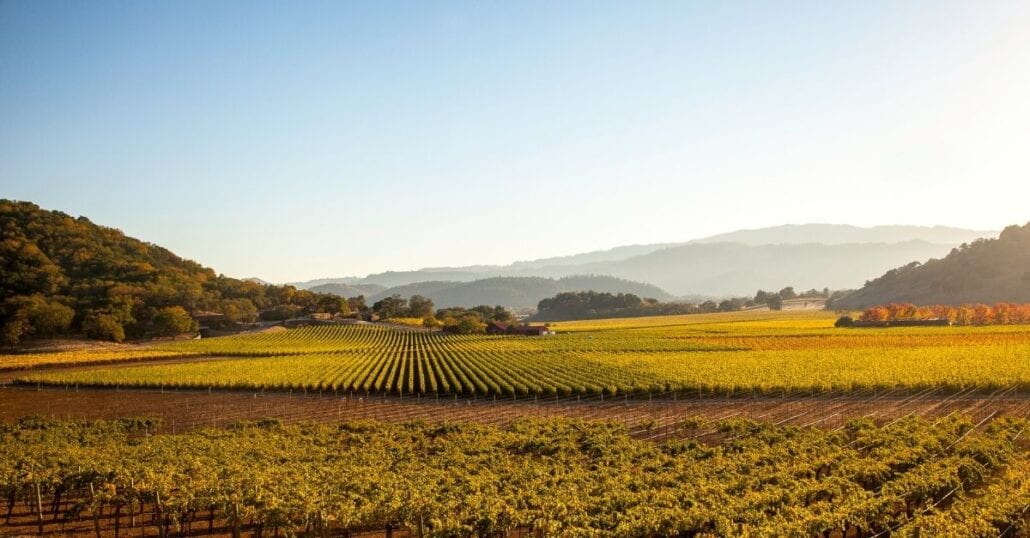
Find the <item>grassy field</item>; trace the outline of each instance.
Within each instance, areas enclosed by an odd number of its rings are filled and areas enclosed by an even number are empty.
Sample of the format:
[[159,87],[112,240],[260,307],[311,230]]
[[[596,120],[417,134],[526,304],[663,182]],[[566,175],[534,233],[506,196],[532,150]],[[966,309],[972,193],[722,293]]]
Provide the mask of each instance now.
[[553,324],[559,334],[551,337],[461,336],[396,330],[377,326],[332,326],[164,344],[152,348],[155,353],[226,356],[225,360],[51,371],[22,376],[21,382],[62,385],[331,390],[416,394],[607,394],[699,390],[779,392],[942,387],[949,389],[1014,387],[1030,388],[1030,326],[888,328],[884,329],[834,329],[834,315],[824,312],[780,312],[760,312],[565,322]]

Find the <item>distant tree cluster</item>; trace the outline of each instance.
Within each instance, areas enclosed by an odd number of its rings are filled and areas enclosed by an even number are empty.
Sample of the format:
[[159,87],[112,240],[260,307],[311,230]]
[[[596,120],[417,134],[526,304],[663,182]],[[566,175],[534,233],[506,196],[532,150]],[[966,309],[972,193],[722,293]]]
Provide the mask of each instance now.
[[893,303],[874,306],[867,309],[860,315],[859,320],[873,322],[927,320],[943,320],[956,325],[992,325],[1025,324],[1030,323],[1030,304],[999,303],[994,305],[978,304],[963,305],[956,307],[944,305],[917,306],[910,303]]
[[824,288],[822,291],[813,289],[800,293],[796,292],[793,287],[788,286],[782,289],[778,292],[767,292],[763,290],[758,290],[753,299],[745,303],[744,307],[749,307],[759,305],[765,305],[771,310],[781,310],[783,306],[783,301],[795,299],[829,299],[832,295],[828,288]]
[[435,317],[428,321],[427,325],[437,326],[446,332],[458,334],[483,334],[486,330],[487,324],[491,322],[508,323],[514,320],[514,314],[503,306],[480,305],[472,308],[452,307],[437,310]]
[[661,302],[652,298],[641,298],[633,294],[619,293],[615,294],[590,291],[580,292],[565,292],[539,302],[537,314],[532,319],[552,321],[576,319],[593,319],[619,317],[631,317],[726,312],[732,312],[759,306],[766,306],[772,310],[782,310],[783,300],[798,299],[824,299],[836,295],[827,288],[821,291],[813,289],[802,293],[796,293],[793,287],[786,287],[777,292],[758,291],[753,298],[743,297],[724,299],[720,301],[710,300],[698,303],[682,302]]
[[373,304],[369,311],[380,319],[419,318],[423,320],[423,326],[427,328],[438,329],[457,334],[479,334],[484,333],[489,322],[511,322],[514,318],[513,312],[502,306],[482,305],[470,308],[456,307],[442,308],[434,311],[434,301],[417,294],[406,299],[397,294],[382,299]]
[[633,294],[621,293],[614,294],[605,292],[584,291],[580,292],[565,292],[538,302],[538,312],[532,319],[543,320],[594,319],[616,317],[635,317],[657,315],[669,315],[740,310],[744,304],[745,299],[729,299],[721,302],[709,301],[698,304],[674,302],[664,303],[652,298],[641,298]]
[[381,319],[398,318],[427,318],[432,316],[434,305],[433,301],[421,295],[413,295],[407,299],[401,297],[400,295],[395,294],[377,301],[373,305],[370,311]]
[[11,345],[27,338],[44,338],[73,334],[112,341],[149,336],[170,336],[197,331],[196,313],[213,313],[223,316],[226,323],[252,322],[258,319],[283,319],[307,312],[349,313],[349,302],[331,295],[317,294],[287,286],[274,286],[226,277],[160,247],[125,236],[120,230],[99,226],[82,217],[75,218],[60,212],[43,210],[31,203],[0,200],[0,343]]

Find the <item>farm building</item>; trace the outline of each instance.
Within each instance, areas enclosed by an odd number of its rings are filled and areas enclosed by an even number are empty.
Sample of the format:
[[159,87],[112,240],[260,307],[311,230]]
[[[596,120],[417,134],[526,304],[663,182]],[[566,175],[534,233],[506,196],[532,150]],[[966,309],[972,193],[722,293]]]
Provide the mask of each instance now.
[[548,326],[530,325],[513,325],[500,322],[492,321],[487,324],[486,330],[487,334],[496,335],[510,335],[533,336],[542,336],[554,334]]
[[499,335],[508,334],[511,328],[512,327],[508,324],[500,322],[492,321],[487,324],[486,331],[487,334],[495,335]]
[[554,333],[549,327],[537,325],[523,325],[521,326],[515,326],[510,328],[508,334],[512,334],[526,336],[540,336],[553,335]]
[[193,319],[197,322],[198,326],[202,328],[221,328],[230,324],[228,319],[223,313],[211,311],[194,311],[191,315]]

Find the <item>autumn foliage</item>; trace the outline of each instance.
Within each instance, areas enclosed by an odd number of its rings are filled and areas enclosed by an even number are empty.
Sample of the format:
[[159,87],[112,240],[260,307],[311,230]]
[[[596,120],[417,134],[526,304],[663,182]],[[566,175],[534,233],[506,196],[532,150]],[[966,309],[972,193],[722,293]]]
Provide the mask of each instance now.
[[889,321],[928,320],[946,320],[953,325],[997,325],[1030,323],[1030,304],[999,303],[992,306],[984,304],[967,304],[956,307],[945,305],[918,306],[908,303],[893,303],[870,307],[863,312],[859,319],[863,321],[885,322]]

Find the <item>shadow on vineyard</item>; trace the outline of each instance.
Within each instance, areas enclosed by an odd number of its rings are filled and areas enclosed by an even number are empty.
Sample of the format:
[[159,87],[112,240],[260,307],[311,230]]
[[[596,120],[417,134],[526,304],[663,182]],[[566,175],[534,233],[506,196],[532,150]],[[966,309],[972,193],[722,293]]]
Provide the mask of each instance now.
[[505,397],[460,398],[452,396],[343,395],[312,391],[304,393],[184,390],[139,390],[8,386],[0,389],[0,421],[13,421],[28,415],[60,419],[114,419],[126,416],[147,416],[161,419],[160,431],[172,433],[203,427],[223,427],[235,421],[271,418],[287,423],[370,419],[394,422],[410,420],[446,421],[469,421],[500,426],[521,418],[570,418],[617,421],[626,425],[635,437],[648,439],[699,438],[712,443],[719,435],[702,429],[704,421],[739,418],[827,428],[838,427],[858,416],[887,422],[905,416],[939,417],[958,412],[978,419],[990,416],[1024,416],[1030,408],[1027,396],[1014,388],[989,390],[974,388],[958,391],[931,388],[915,391],[904,389],[765,395],[702,393],[670,393],[651,395],[540,397]]
[[354,421],[286,426],[275,420],[234,423],[225,428],[155,436],[151,420],[74,422],[25,419],[0,428],[0,490],[6,499],[3,534],[126,536],[406,536],[478,536],[522,538],[533,536],[807,535],[872,537],[886,534],[952,536],[974,522],[1002,537],[1023,526],[1030,478],[1030,446],[1025,419],[987,417],[979,420],[951,413],[935,419],[904,417],[879,425],[871,419],[856,419],[834,429],[797,427],[743,419],[713,421],[706,425],[724,436],[718,445],[679,440],[654,443],[633,438],[625,427],[616,423],[559,419],[520,419],[501,427],[463,423]]
[[[282,529],[267,530],[259,523],[249,521],[239,524],[235,530],[222,513],[210,509],[205,513],[194,513],[194,517],[187,521],[169,520],[155,503],[142,502],[130,507],[128,502],[97,509],[96,514],[90,511],[90,495],[70,491],[62,498],[44,505],[42,531],[40,531],[38,508],[30,502],[17,502],[10,510],[5,512],[0,525],[0,536],[73,536],[111,538],[186,536],[195,537],[226,538],[237,536],[272,537],[285,534]],[[305,528],[291,530],[293,534],[350,538],[415,538],[418,534],[406,528],[385,527],[378,529],[327,529],[323,532],[314,532]],[[489,538],[542,538],[545,534],[528,527],[488,534]]]

